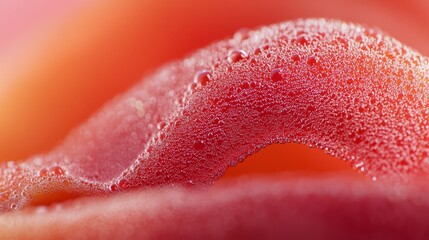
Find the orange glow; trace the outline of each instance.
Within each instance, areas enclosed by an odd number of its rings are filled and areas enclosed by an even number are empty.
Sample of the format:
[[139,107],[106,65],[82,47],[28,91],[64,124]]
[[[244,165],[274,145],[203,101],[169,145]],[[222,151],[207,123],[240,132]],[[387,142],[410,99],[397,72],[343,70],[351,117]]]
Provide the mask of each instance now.
[[351,168],[349,164],[333,156],[328,155],[322,149],[311,149],[305,145],[293,143],[287,144],[276,144],[269,146],[250,156],[236,166],[228,169],[222,180],[248,175],[261,174],[265,175],[269,174],[290,173],[305,175],[326,174],[336,172],[355,177],[362,178],[363,176]]
[[[214,229],[227,230],[236,238],[235,233],[262,229],[272,234],[272,220],[285,214],[287,221],[281,219],[278,231],[297,230],[313,236],[327,232],[337,237],[340,231],[355,236],[398,237],[426,232],[425,224],[429,211],[426,195],[426,185],[411,184],[395,189],[379,180],[374,182],[351,167],[349,163],[327,154],[322,150],[295,143],[271,145],[248,157],[236,166],[228,168],[224,176],[208,191],[194,192],[172,190],[162,191],[144,188],[122,194],[121,184],[126,185],[126,180],[109,179],[101,189],[108,191],[109,196],[95,196],[95,192],[79,192],[70,181],[58,182],[71,190],[49,189],[42,184],[33,192],[17,191],[34,183],[26,180],[19,183],[22,168],[6,161],[22,161],[36,154],[44,154],[55,148],[74,129],[84,122],[108,101],[125,91],[164,64],[182,58],[196,50],[216,41],[231,37],[237,30],[272,24],[299,18],[333,18],[379,28],[403,43],[414,48],[425,56],[429,56],[429,1],[419,0],[299,0],[56,0],[27,0],[20,3],[16,0],[0,0],[0,165],[6,169],[11,165],[18,170],[0,180],[12,186],[0,187],[0,200],[8,210],[20,210],[16,203],[9,204],[4,189],[10,189],[17,198],[26,199],[24,194],[36,193],[28,208],[0,219],[0,239],[23,238],[49,238],[109,236],[120,239],[134,230],[134,234],[159,231],[161,238],[171,231],[171,238],[179,238],[173,230],[195,232]],[[54,174],[66,175],[70,173],[58,166],[57,173],[48,167],[30,172],[40,176],[44,174],[55,180]],[[244,176],[257,179],[262,174],[263,182],[224,188]],[[309,177],[303,183],[293,180],[297,176]],[[98,172],[103,163],[96,160],[94,169]],[[72,143],[81,151],[81,140]],[[187,216],[195,216],[188,225]],[[116,155],[114,164],[108,165],[117,168]],[[379,222],[384,233],[377,230]],[[192,198],[186,198],[185,194],[196,195]],[[52,163],[58,159],[55,154]],[[292,204],[284,204],[291,199]]]

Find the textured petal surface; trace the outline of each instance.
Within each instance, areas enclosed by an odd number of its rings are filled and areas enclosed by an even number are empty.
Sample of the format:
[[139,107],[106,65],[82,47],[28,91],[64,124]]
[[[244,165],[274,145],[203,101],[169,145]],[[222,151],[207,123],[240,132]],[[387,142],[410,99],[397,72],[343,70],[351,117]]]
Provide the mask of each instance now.
[[322,20],[301,20],[265,27],[255,31],[239,32],[231,39],[214,44],[181,61],[166,66],[123,95],[118,97],[70,136],[64,144],[46,156],[37,157],[19,165],[5,164],[1,174],[2,210],[21,208],[30,204],[43,204],[45,200],[109,192],[129,188],[171,185],[194,186],[208,186],[225,172],[228,166],[233,166],[247,156],[272,143],[297,142],[325,149],[329,153],[349,161],[352,165],[375,179],[389,175],[405,177],[427,171],[428,151],[428,64],[425,58],[397,41],[377,31],[346,23]]
[[337,177],[325,177],[321,179],[274,179],[252,180],[247,179],[206,192],[191,192],[183,189],[152,191],[141,191],[114,196],[107,198],[83,199],[68,204],[49,207],[41,207],[18,214],[8,214],[0,217],[0,238],[5,239],[173,239],[330,239],[423,239],[429,234],[427,219],[429,215],[429,205],[427,199],[427,187],[400,185],[394,187]]

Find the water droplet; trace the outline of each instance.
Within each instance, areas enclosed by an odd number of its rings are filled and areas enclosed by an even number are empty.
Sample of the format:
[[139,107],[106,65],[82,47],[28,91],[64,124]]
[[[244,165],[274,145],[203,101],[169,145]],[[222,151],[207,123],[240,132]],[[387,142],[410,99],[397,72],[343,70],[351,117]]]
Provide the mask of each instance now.
[[10,208],[13,210],[16,210],[17,209],[17,205],[15,203],[11,203],[13,204],[10,204]]
[[307,107],[307,111],[309,112],[313,112],[312,111],[316,110],[316,108],[314,106],[310,105]]
[[212,77],[211,72],[207,70],[204,70],[197,73],[194,78],[194,82],[202,86],[204,86],[208,84],[212,79]]
[[242,82],[244,83],[240,84],[240,88],[243,89],[248,89],[250,86],[248,82]]
[[362,36],[358,35],[360,36],[358,36],[355,38],[356,42],[361,43],[363,43],[364,42]]
[[248,56],[248,54],[243,50],[234,50],[230,52],[229,52],[227,61],[231,63],[235,63],[239,61],[240,61]]
[[239,30],[235,33],[233,38],[239,41],[241,41],[245,40],[249,38],[249,29],[245,28],[243,28]]
[[65,173],[65,171],[59,166],[55,166],[50,168],[50,172],[54,174],[55,175],[64,175]]
[[118,186],[116,184],[112,184],[109,186],[109,190],[113,192],[117,191],[118,190]]
[[337,41],[346,49],[348,49],[349,45],[346,39],[339,37],[341,38],[337,38]]
[[128,181],[125,179],[121,179],[118,183],[119,188],[123,189],[127,188],[128,184]]
[[274,69],[271,73],[271,80],[275,82],[283,80],[283,75],[282,77],[280,69]]
[[163,141],[165,139],[166,135],[164,132],[158,132],[157,139],[158,137],[159,141]]
[[41,170],[40,168],[38,175],[41,177],[43,177],[47,175],[48,174],[48,170],[44,168],[42,168]]
[[21,193],[21,197],[25,199],[26,198],[28,197],[28,192],[26,191],[22,191]]
[[305,36],[301,36],[297,38],[297,43],[301,44],[302,45],[307,45],[308,43],[308,38]]
[[299,55],[295,55],[297,54],[294,55],[291,57],[294,62],[299,62],[300,60],[300,59]]
[[[360,168],[364,166],[364,162],[359,162],[355,164],[355,168],[359,169]],[[354,157],[351,157],[352,160],[354,160]]]
[[161,130],[165,128],[167,124],[165,123],[167,122],[162,121],[158,123],[157,128],[159,130]]
[[317,63],[317,59],[314,57],[309,57],[307,61],[307,64],[312,67],[316,65]]
[[237,161],[233,161],[228,164],[230,165],[228,166],[233,167],[237,166],[238,162]]
[[197,150],[202,150],[205,146],[204,141],[198,141],[194,144],[194,148]]
[[191,92],[193,92],[197,89],[198,85],[198,84],[194,82],[188,85],[188,90]]

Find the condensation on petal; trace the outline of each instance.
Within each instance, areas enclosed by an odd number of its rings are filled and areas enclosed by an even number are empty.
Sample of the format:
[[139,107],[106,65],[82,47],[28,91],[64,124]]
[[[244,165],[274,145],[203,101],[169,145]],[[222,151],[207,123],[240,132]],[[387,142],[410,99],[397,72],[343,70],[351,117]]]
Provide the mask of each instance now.
[[355,167],[378,179],[388,175],[405,177],[428,170],[429,137],[428,110],[429,75],[428,62],[420,55],[392,38],[372,29],[336,21],[310,19],[293,21],[261,28],[255,31],[246,31],[246,36],[216,43],[183,60],[166,66],[123,95],[116,98],[80,128],[73,132],[61,146],[46,156],[32,159],[23,164],[3,167],[0,186],[2,203],[0,209],[4,211],[25,206],[41,195],[57,190],[74,189],[73,193],[114,192],[128,188],[170,185],[207,186],[221,176],[229,166],[233,166],[250,154],[272,143],[297,142],[321,148],[327,152],[350,162]]

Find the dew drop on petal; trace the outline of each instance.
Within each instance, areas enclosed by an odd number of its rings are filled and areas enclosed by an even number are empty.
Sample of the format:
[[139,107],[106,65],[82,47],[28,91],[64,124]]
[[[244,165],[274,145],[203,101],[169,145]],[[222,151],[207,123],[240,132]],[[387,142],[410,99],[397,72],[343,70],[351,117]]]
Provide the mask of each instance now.
[[202,86],[204,86],[208,84],[212,79],[212,77],[211,72],[207,70],[204,70],[197,73],[194,78],[194,83],[196,83]]
[[113,192],[117,191],[118,190],[118,186],[116,184],[112,184],[109,186],[109,190]]
[[198,141],[194,144],[194,148],[197,150],[202,150],[205,146],[204,141]]
[[65,173],[64,169],[63,169],[59,166],[55,166],[53,167],[52,167],[49,169],[51,173],[53,173],[55,175],[64,175]]
[[120,189],[125,189],[128,185],[128,181],[125,179],[121,179],[120,181],[119,179],[118,185]]
[[165,121],[162,121],[158,123],[157,128],[159,130],[161,130],[165,128],[167,124],[166,123]]
[[232,50],[234,51],[230,51],[228,55],[228,62],[233,63],[239,62],[240,61],[247,57],[249,55],[243,50]]
[[299,55],[295,54],[293,55],[291,56],[293,57],[291,57],[294,62],[299,62],[300,60],[300,59]]
[[299,36],[297,39],[297,43],[301,44],[302,45],[307,45],[308,43],[308,38],[305,36]]
[[314,57],[309,57],[307,61],[307,64],[312,67],[316,65],[317,63],[317,59]]
[[48,174],[48,170],[44,168],[43,168],[39,170],[38,175],[41,177],[43,177],[47,175]]
[[195,91],[197,89],[198,85],[198,84],[194,82],[188,85],[188,91],[192,92],[191,93]]
[[283,80],[283,77],[281,73],[280,69],[274,69],[271,73],[271,80],[275,82]]
[[239,41],[241,41],[245,40],[249,38],[249,32],[250,30],[246,28],[243,28],[239,30],[234,34],[233,38]]

